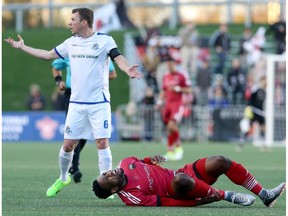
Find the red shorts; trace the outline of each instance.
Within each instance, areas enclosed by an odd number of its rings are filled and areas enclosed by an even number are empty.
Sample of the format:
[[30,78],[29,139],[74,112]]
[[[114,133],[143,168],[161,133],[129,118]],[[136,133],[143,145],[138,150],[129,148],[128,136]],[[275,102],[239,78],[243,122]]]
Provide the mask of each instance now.
[[205,166],[206,158],[202,158],[194,162],[195,163],[185,165],[184,167],[177,170],[176,173],[184,173],[194,178],[197,178],[201,180],[210,185],[214,184],[216,182],[217,178],[214,178],[208,175],[208,174],[206,171]]
[[185,108],[182,103],[182,102],[180,103],[176,102],[178,103],[173,103],[165,106],[162,113],[163,122],[166,124],[171,120],[173,120],[178,123],[181,121],[184,114]]

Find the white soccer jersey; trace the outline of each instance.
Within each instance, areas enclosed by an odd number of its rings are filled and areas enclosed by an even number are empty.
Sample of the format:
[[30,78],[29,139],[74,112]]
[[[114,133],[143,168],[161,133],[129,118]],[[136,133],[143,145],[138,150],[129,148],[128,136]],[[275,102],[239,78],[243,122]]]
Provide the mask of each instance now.
[[96,104],[97,103],[110,102],[109,83],[109,58],[108,54],[110,50],[117,47],[117,46],[113,38],[109,35],[95,32],[90,38],[84,38],[76,36],[73,36],[69,38],[55,48],[56,53],[62,58],[69,57],[71,69],[71,92],[70,103]]

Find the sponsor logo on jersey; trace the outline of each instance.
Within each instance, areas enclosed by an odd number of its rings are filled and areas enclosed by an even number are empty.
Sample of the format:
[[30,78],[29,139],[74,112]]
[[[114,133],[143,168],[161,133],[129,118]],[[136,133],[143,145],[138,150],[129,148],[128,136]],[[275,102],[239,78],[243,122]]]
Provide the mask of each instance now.
[[93,44],[93,46],[91,48],[91,49],[96,50],[100,49],[99,48],[99,44],[97,43]]
[[129,166],[128,166],[130,170],[132,170],[136,168],[135,164],[133,163],[134,164],[129,164]]

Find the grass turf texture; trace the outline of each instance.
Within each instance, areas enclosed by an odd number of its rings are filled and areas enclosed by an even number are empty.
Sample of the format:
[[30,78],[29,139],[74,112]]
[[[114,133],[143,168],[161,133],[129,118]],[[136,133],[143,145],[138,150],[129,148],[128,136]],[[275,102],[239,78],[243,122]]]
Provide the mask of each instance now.
[[[48,187],[59,177],[58,158],[58,153],[60,148],[60,144],[50,143],[4,143],[2,147],[2,213],[7,216],[60,215],[83,215],[87,216],[92,215],[115,215],[119,216],[124,215],[172,215],[223,216],[249,215],[258,216],[281,216],[285,215],[285,193],[279,198],[273,208],[267,208],[258,197],[253,205],[249,207],[245,207],[239,206],[223,201],[207,205],[190,208],[168,207],[126,207],[118,197],[113,200],[101,200],[96,198],[92,191],[92,182],[98,174],[98,162],[97,152],[94,144],[87,144],[81,155],[81,162],[80,167],[83,174],[82,182],[78,184],[72,183],[61,191],[56,197],[51,198],[47,198],[45,193]],[[225,155],[238,162],[242,163],[257,179],[265,188],[275,187],[281,182],[285,181],[285,148],[275,148],[271,153],[265,153],[259,152],[259,149],[251,146],[246,146],[242,152],[238,153],[234,151],[234,145],[217,143],[211,144],[184,143],[184,148],[185,152],[183,160],[176,162],[167,162],[163,166],[176,169],[201,157],[215,155]],[[115,168],[120,159],[129,156],[136,156],[142,158],[149,155],[162,154],[165,152],[165,146],[161,144],[151,143],[143,143],[131,142],[129,143],[120,143],[111,145],[113,156],[113,166]],[[235,185],[228,180],[226,176],[222,176],[214,186],[223,189],[251,193],[240,186]]]

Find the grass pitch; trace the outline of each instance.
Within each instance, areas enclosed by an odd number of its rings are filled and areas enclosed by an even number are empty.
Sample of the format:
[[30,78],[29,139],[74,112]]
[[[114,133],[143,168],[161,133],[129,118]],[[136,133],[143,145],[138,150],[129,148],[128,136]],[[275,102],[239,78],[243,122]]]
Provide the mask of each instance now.
[[[58,158],[58,154],[61,144],[49,143],[4,143],[2,146],[2,214],[8,216],[36,216],[49,215],[53,216],[64,215],[74,216],[107,215],[115,216],[144,215],[165,215],[170,216],[179,215],[183,216],[187,215],[204,216],[236,216],[240,215],[247,216],[284,216],[286,211],[286,200],[285,193],[278,198],[277,202],[273,208],[267,208],[258,197],[253,205],[248,207],[239,206],[223,201],[193,208],[187,207],[183,208],[169,207],[126,207],[118,197],[113,200],[101,200],[96,198],[92,191],[92,181],[98,176],[98,158],[96,148],[94,144],[87,144],[81,155],[81,162],[80,167],[83,174],[82,182],[78,184],[72,183],[68,187],[63,189],[56,197],[50,198],[46,198],[46,189],[59,177]],[[235,152],[232,144],[222,144],[216,143],[212,144],[184,143],[185,154],[183,160],[176,162],[168,162],[163,166],[176,169],[201,157],[213,155],[225,155],[238,162],[242,163],[256,178],[265,188],[274,187],[285,180],[285,148],[274,148],[272,152],[261,153],[257,148],[247,145],[241,153]],[[119,143],[111,145],[113,157],[113,166],[116,167],[117,163],[123,158],[129,156],[145,157],[150,155],[161,154],[165,153],[165,146],[161,144],[132,142],[130,143]],[[235,185],[226,178],[226,176],[222,176],[214,186],[221,189],[231,190],[250,193],[250,192],[240,186]]]

